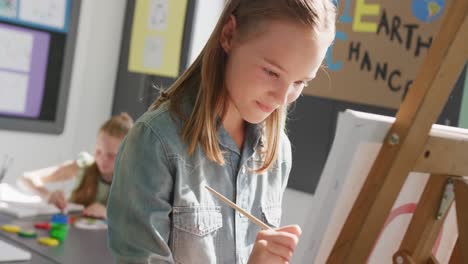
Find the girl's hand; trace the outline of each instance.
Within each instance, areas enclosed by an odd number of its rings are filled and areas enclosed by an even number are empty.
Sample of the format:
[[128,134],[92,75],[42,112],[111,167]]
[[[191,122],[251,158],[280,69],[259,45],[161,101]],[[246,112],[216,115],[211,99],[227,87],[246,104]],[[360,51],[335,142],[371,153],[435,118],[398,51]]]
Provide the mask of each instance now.
[[253,249],[248,262],[250,264],[270,263],[274,264],[278,263],[283,264],[288,264],[297,245],[300,235],[302,231],[298,225],[290,225],[271,230],[263,230],[258,233]]
[[51,193],[50,194],[48,198],[48,203],[53,204],[62,211],[64,210],[67,205],[67,201],[66,201],[64,193],[60,190],[56,190]]
[[99,203],[94,203],[90,205],[83,210],[83,215],[95,218],[107,219],[107,211],[105,206]]

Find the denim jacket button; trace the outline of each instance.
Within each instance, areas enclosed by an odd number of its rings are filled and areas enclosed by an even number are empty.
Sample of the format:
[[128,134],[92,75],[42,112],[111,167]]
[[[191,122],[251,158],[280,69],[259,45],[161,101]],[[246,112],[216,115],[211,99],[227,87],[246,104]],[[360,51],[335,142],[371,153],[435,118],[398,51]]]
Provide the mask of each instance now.
[[204,230],[205,227],[204,224],[199,224],[198,228],[200,229],[198,230]]
[[241,170],[241,173],[244,174],[245,174],[246,170],[244,165]]

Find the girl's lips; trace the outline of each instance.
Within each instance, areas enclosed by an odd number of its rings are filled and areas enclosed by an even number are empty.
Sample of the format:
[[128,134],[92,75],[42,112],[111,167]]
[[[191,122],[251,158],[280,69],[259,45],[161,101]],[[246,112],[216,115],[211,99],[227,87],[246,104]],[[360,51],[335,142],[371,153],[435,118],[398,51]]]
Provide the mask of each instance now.
[[274,109],[274,108],[268,106],[261,103],[257,101],[256,100],[257,105],[263,112],[267,113],[271,113]]

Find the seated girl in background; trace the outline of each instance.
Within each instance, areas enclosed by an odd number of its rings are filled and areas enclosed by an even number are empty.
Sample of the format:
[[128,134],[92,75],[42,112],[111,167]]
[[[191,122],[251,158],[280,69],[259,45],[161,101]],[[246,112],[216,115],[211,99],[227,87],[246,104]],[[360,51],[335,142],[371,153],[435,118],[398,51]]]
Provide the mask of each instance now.
[[94,157],[88,153],[84,152],[80,153],[77,160],[67,161],[44,174],[44,169],[29,172],[21,178],[22,182],[40,195],[43,199],[56,206],[63,211],[67,205],[64,190],[49,191],[44,185],[48,183],[64,182],[75,179],[75,186],[68,201],[86,206],[83,215],[99,218],[107,219],[106,207],[108,194],[114,171],[114,161],[120,145],[127,133],[133,125],[133,119],[126,113],[122,113],[114,116],[103,124],[99,130],[96,141],[95,153]]

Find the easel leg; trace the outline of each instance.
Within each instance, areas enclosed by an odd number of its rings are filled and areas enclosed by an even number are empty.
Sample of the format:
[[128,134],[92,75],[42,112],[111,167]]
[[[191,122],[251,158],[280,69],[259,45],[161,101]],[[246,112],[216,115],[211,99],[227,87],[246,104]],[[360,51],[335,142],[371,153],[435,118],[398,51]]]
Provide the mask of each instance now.
[[432,258],[432,250],[436,241],[445,219],[446,215],[444,215],[439,221],[436,217],[440,203],[448,177],[441,175],[431,175],[427,183],[424,191],[420,199],[416,210],[412,218],[399,250],[395,255],[397,256],[403,252],[403,251],[410,255],[415,263],[426,263]]
[[433,254],[429,259],[427,263],[428,264],[439,264],[439,262]]
[[465,181],[461,180],[455,180],[454,183],[455,197],[456,211],[458,227],[459,236],[457,241],[459,249],[460,261],[462,263],[468,263],[468,211],[466,207],[466,201],[468,201],[468,185]]

